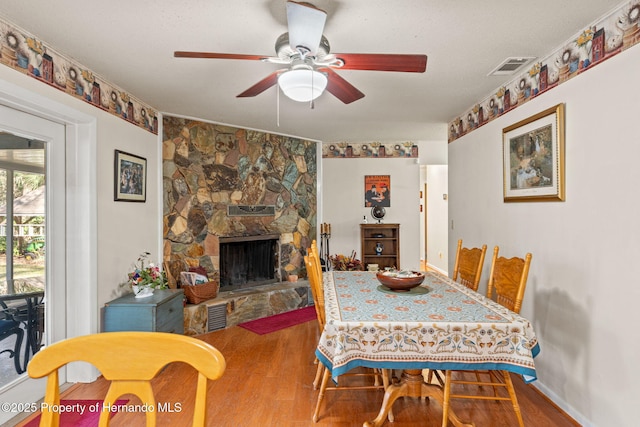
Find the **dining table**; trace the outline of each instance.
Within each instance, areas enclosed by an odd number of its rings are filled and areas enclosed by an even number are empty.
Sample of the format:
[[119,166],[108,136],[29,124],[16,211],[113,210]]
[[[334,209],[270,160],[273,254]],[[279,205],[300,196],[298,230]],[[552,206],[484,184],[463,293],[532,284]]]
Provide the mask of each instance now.
[[[364,422],[364,426],[382,426],[395,400],[402,396],[429,397],[443,404],[443,386],[426,382],[422,374],[424,369],[441,370],[504,370],[521,375],[526,383],[536,380],[534,360],[540,349],[533,327],[528,320],[479,293],[469,289],[437,271],[423,272],[425,278],[421,285],[408,291],[398,292],[383,286],[378,280],[375,272],[361,271],[328,271],[323,274],[326,320],[316,351],[316,356],[330,371],[334,381],[338,382],[341,375],[357,367],[403,370],[400,381],[387,387],[380,411],[374,420]],[[456,426],[473,426],[472,422],[463,422],[449,407],[448,418]]]

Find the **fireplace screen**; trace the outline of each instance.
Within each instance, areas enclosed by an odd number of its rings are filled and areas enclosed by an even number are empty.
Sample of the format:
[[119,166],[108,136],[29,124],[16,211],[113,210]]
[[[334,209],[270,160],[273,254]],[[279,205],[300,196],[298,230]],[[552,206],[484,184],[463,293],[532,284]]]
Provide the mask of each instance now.
[[254,236],[252,237],[226,238],[220,239],[220,290],[225,291],[252,287],[277,282],[276,274],[278,259],[277,255],[279,238],[266,238],[262,236]]

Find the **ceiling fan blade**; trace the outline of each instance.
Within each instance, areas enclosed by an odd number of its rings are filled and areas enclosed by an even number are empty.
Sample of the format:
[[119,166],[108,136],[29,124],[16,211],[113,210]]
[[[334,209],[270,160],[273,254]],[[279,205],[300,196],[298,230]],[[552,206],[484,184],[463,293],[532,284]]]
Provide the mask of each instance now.
[[236,54],[220,53],[206,52],[198,52],[178,51],[174,51],[174,57],[179,58],[195,58],[218,59],[227,59],[250,60],[266,60],[272,57],[267,56],[256,55]]
[[308,3],[300,3],[293,1],[287,1],[286,5],[288,26],[289,42],[292,49],[297,50],[301,48],[309,51],[310,56],[316,56],[324,28],[327,15],[326,12]]
[[338,54],[331,54],[345,63],[339,69],[358,70],[387,71],[404,72],[412,72],[421,73],[426,72],[427,56],[418,54],[415,55],[411,54]]
[[339,75],[329,68],[321,68],[317,71],[326,72],[328,80],[326,90],[332,94],[344,103],[348,104],[364,97],[365,95]]
[[236,97],[252,97],[260,94],[271,87],[277,84],[279,74],[283,71],[279,70],[272,73],[268,76],[246,90]]

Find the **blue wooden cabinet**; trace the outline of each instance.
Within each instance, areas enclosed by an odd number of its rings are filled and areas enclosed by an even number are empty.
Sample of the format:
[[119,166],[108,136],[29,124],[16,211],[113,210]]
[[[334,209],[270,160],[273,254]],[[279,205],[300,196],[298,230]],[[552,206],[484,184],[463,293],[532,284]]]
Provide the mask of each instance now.
[[104,332],[123,331],[137,331],[166,332],[184,334],[184,302],[183,289],[165,289],[163,290],[155,290],[153,295],[145,298],[137,298],[132,294],[125,295],[105,304],[103,330]]

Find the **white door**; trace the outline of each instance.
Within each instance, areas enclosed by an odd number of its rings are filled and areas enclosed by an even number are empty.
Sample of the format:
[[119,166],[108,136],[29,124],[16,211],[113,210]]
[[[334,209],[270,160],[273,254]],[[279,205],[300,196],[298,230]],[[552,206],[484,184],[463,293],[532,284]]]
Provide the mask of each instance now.
[[[66,287],[65,280],[66,272],[65,215],[65,126],[60,124],[0,105],[0,131],[11,133],[18,136],[45,142],[46,205],[46,250],[45,255],[46,271],[45,294],[46,301],[44,345],[65,338]],[[19,404],[37,401],[44,396],[44,380],[33,380],[25,373],[16,380],[0,389],[0,401]],[[18,413],[12,413],[4,410],[0,411],[0,424],[20,413],[19,405],[14,405]],[[61,371],[61,381],[65,381],[66,373]]]

